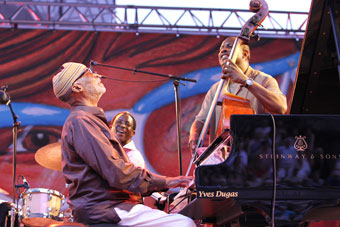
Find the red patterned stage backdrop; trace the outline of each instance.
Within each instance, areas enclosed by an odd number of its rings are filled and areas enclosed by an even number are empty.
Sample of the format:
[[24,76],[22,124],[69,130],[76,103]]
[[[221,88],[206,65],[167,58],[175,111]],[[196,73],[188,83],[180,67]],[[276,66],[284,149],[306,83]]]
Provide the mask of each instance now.
[[[99,32],[32,30],[19,30],[1,29],[0,34],[0,86],[8,85],[8,92],[11,97],[13,107],[21,122],[21,131],[18,138],[17,175],[24,175],[29,182],[32,188],[50,188],[66,194],[65,183],[61,173],[38,165],[34,158],[34,154],[39,148],[59,140],[62,126],[68,114],[68,107],[55,98],[53,94],[51,80],[52,76],[64,62],[72,61],[84,63],[89,66],[90,60],[105,64],[166,74],[191,77],[198,80],[197,84],[191,83],[181,86],[182,104],[182,129],[183,173],[187,168],[191,155],[187,148],[187,143],[190,126],[204,96],[211,84],[219,80],[220,69],[217,58],[219,46],[223,39],[212,36],[179,36],[164,34],[146,34]],[[172,82],[165,78],[104,67],[94,66],[94,71],[117,80],[103,80],[107,90],[99,104],[105,110],[108,120],[117,113],[123,110],[131,112],[137,119],[137,130],[134,139],[145,158],[149,169],[160,174],[174,176],[179,174],[176,139],[176,120]],[[274,76],[280,83],[280,87],[289,98],[302,41],[283,39],[263,39],[257,43],[252,43],[251,63],[256,67]],[[12,192],[12,127],[13,121],[8,106],[2,105],[0,111],[0,195],[10,200]]]

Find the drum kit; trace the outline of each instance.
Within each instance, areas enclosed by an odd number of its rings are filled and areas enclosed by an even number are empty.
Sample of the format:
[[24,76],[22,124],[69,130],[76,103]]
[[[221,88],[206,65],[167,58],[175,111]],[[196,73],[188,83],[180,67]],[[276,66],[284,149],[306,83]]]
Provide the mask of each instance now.
[[[52,224],[67,222],[72,222],[72,215],[70,210],[67,206],[65,196],[61,193],[55,190],[42,188],[34,188],[24,187],[26,188],[20,195],[17,209],[13,204],[12,207],[11,214],[15,213],[17,217],[19,217],[20,221],[24,226],[39,227],[45,226]],[[46,168],[59,171],[62,171],[61,142],[56,142],[45,146],[39,149],[35,154],[35,159],[38,164]],[[8,221],[5,223],[14,223],[13,219],[12,221]],[[15,215],[9,215],[13,217]]]

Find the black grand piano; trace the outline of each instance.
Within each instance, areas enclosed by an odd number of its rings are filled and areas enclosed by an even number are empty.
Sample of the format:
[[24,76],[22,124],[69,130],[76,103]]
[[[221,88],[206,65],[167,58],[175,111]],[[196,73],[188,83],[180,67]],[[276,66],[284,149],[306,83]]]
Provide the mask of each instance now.
[[340,220],[340,208],[338,204],[340,197],[340,114],[340,66],[340,44],[339,23],[340,1],[334,0],[313,0],[312,3],[298,68],[294,94],[289,115],[232,115],[231,122],[232,148],[228,157],[219,164],[206,164],[207,160],[222,149],[229,133],[226,129],[208,148],[197,161],[198,166],[195,172],[197,197],[179,212],[202,222],[228,226],[308,226],[309,221],[332,220]]

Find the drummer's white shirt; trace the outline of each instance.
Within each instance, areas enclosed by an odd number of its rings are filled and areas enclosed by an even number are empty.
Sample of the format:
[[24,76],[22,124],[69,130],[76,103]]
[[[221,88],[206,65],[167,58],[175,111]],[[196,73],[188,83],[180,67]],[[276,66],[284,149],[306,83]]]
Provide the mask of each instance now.
[[137,167],[139,167],[145,169],[146,167],[144,159],[140,151],[136,148],[135,143],[131,140],[130,142],[123,146],[123,147],[126,152],[128,156],[128,157],[133,164]]

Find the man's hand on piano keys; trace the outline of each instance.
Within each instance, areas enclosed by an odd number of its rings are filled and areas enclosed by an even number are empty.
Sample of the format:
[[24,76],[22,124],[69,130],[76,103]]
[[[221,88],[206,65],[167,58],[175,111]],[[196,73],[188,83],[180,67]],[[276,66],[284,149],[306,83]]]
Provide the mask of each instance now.
[[168,188],[184,187],[188,187],[192,186],[194,181],[192,176],[179,176],[175,177],[167,177],[166,180],[166,184]]

